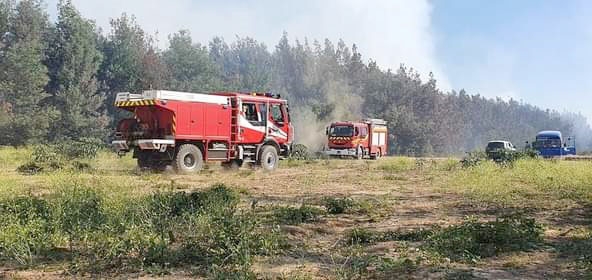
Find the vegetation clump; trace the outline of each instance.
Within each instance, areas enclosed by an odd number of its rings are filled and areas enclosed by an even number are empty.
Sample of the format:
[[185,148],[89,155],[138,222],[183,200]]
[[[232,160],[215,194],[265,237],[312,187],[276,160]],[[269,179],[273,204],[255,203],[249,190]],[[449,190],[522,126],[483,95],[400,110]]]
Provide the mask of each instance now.
[[341,279],[391,279],[399,277],[404,278],[400,276],[414,272],[417,268],[421,260],[413,260],[407,257],[400,257],[396,258],[392,257],[380,256],[364,253],[358,253],[354,252],[346,258],[341,268],[337,272]]
[[406,241],[417,242],[426,240],[429,237],[435,232],[435,229],[422,229],[410,231],[374,231],[369,229],[361,228],[355,228],[350,231],[346,233],[345,242],[348,245],[353,245],[372,244],[380,242],[395,241]]
[[484,222],[480,222],[475,219],[470,219],[457,226],[453,226],[437,231],[432,235],[427,238],[426,248],[457,261],[475,261],[481,258],[494,256],[500,253],[516,251],[523,251],[535,248],[541,244],[543,236],[543,227],[533,219],[517,215],[498,218],[494,221]]
[[379,235],[379,233],[363,228],[354,228],[346,233],[346,237],[345,238],[346,244],[350,245],[354,245],[371,244],[376,242],[380,240]]
[[323,212],[317,208],[303,204],[299,207],[278,207],[273,210],[273,215],[278,223],[282,224],[295,225],[303,223],[315,222],[318,221],[319,217]]
[[353,199],[345,197],[343,198],[325,197],[323,200],[323,205],[326,209],[329,214],[341,214],[349,212],[356,206],[356,204]]
[[468,168],[477,166],[482,162],[487,160],[487,155],[485,152],[479,151],[475,151],[477,152],[469,152],[460,162],[462,167],[464,168]]
[[203,275],[216,275],[223,273],[242,275],[251,275],[250,269],[254,256],[276,254],[287,246],[278,228],[263,223],[253,212],[238,210],[236,206],[239,200],[238,194],[228,187],[219,184],[200,192],[158,192],[148,196],[113,199],[100,192],[88,187],[78,186],[68,186],[47,197],[24,197],[6,198],[0,201],[0,219],[3,223],[0,233],[0,261],[23,265],[31,265],[43,260],[50,261],[71,260],[71,272],[103,273],[107,271],[149,271],[151,267],[161,271],[171,267],[192,265]]
[[389,231],[385,232],[379,232],[361,228],[353,229],[346,234],[345,239],[347,245],[358,245],[389,241],[401,241],[422,242],[422,248],[449,258],[454,261],[475,261],[479,259],[494,256],[502,253],[516,251],[523,251],[535,248],[542,243],[543,227],[533,219],[518,215],[499,217],[495,221],[481,222],[475,219],[469,219],[461,224],[444,228],[424,229],[406,232]]
[[81,161],[95,158],[104,145],[100,140],[84,138],[76,141],[67,141],[57,144],[48,145],[46,144],[35,146],[31,154],[30,160],[26,163],[18,167],[17,171],[23,174],[36,174],[43,171],[55,171],[69,166],[73,169],[79,171],[88,171],[92,169],[89,163]]
[[523,151],[518,151],[504,150],[502,149],[487,153],[480,151],[470,152],[460,161],[462,168],[468,168],[475,167],[486,161],[491,160],[503,167],[513,167],[515,162],[522,159],[535,159],[539,157],[538,152],[534,150],[530,149]]

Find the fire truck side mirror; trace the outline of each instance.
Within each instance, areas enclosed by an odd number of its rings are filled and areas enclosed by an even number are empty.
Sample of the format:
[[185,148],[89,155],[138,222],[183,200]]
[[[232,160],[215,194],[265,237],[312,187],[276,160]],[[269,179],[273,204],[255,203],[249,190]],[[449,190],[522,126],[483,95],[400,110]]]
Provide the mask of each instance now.
[[326,127],[325,132],[326,135],[329,135],[329,127]]

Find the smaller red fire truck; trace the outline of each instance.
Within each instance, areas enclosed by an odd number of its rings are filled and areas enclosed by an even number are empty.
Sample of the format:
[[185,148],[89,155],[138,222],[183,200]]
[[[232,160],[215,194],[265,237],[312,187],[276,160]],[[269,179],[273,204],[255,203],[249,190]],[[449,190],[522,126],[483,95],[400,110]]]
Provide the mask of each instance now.
[[368,158],[375,159],[379,158],[387,153],[387,130],[386,121],[379,119],[365,119],[365,120],[354,122],[334,122],[325,130],[328,137],[328,149],[324,151],[325,155],[335,157],[353,157],[359,159]]
[[262,167],[266,170],[275,170],[280,159],[289,155],[294,136],[287,105],[287,101],[268,93],[257,93],[247,94],[232,92],[221,92],[205,94],[158,90],[148,90],[141,94],[117,93],[115,106],[132,113],[133,117],[119,122],[112,145],[120,155],[131,151],[140,168],[162,169],[171,164],[179,173],[190,173],[200,171],[204,161],[221,161],[225,167],[238,168],[245,162]]

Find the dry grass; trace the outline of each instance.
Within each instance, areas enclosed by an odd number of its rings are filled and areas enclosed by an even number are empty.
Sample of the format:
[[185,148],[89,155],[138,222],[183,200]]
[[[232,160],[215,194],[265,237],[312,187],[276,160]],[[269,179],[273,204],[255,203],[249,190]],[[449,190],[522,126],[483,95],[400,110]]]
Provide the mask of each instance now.
[[496,202],[507,206],[520,207],[527,203],[530,207],[552,208],[571,203],[592,203],[592,162],[586,161],[554,161],[532,160],[520,160],[513,168],[501,167],[494,163],[488,162],[474,168],[470,168],[453,173],[448,179],[446,187],[476,199],[491,202]]
[[[419,243],[407,241],[392,241],[353,248],[342,244],[343,239],[353,228],[366,228],[375,231],[405,231],[461,224],[468,215],[487,222],[509,212],[525,212],[546,227],[545,242],[552,248],[581,240],[570,235],[574,231],[589,231],[592,226],[592,162],[519,161],[514,168],[504,168],[488,163],[469,169],[461,169],[456,159],[384,158],[378,161],[330,160],[284,162],[280,169],[272,173],[247,169],[236,172],[224,171],[214,163],[198,175],[157,174],[135,171],[135,161],[129,157],[119,158],[110,152],[101,152],[97,159],[89,161],[93,169],[87,172],[60,171],[29,176],[16,173],[16,167],[28,160],[28,149],[1,148],[0,153],[0,198],[19,194],[48,195],[65,186],[80,185],[95,188],[114,201],[127,197],[141,196],[172,188],[187,191],[203,189],[215,183],[222,183],[235,189],[241,194],[241,207],[253,208],[264,216],[270,216],[275,207],[298,207],[303,204],[322,208],[324,197],[349,198],[356,203],[356,210],[335,215],[325,213],[313,222],[281,227],[293,248],[278,257],[258,258],[253,271],[272,279],[325,279],[378,278],[385,273],[415,279],[452,277],[456,275],[492,278],[508,276],[515,279],[556,277],[561,278],[581,278],[586,276],[588,267],[577,260],[578,253],[562,253],[546,248],[483,259],[473,264],[457,263],[422,250]],[[8,269],[0,270],[0,277],[9,275],[30,277],[41,270],[35,267],[24,272]],[[172,271],[174,277],[191,277],[184,271]]]

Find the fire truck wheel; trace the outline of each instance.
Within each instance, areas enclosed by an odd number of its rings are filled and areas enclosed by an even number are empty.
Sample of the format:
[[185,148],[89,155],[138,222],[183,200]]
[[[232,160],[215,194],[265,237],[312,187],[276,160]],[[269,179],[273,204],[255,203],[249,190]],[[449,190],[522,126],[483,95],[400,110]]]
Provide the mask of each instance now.
[[138,167],[142,170],[147,170],[152,169],[152,164],[153,164],[149,153],[143,151],[139,151],[137,154],[137,163]]
[[177,172],[187,174],[197,172],[201,170],[203,166],[203,156],[201,150],[197,146],[190,144],[184,144],[179,147],[174,163]]
[[279,163],[279,159],[278,154],[276,148],[270,145],[267,145],[263,147],[260,155],[259,164],[265,171],[272,171],[276,169]]
[[374,154],[376,155],[371,156],[371,159],[376,160],[378,160],[381,156],[381,151],[379,150]]
[[360,160],[363,158],[363,154],[364,152],[362,147],[358,147],[356,157],[359,161]]

